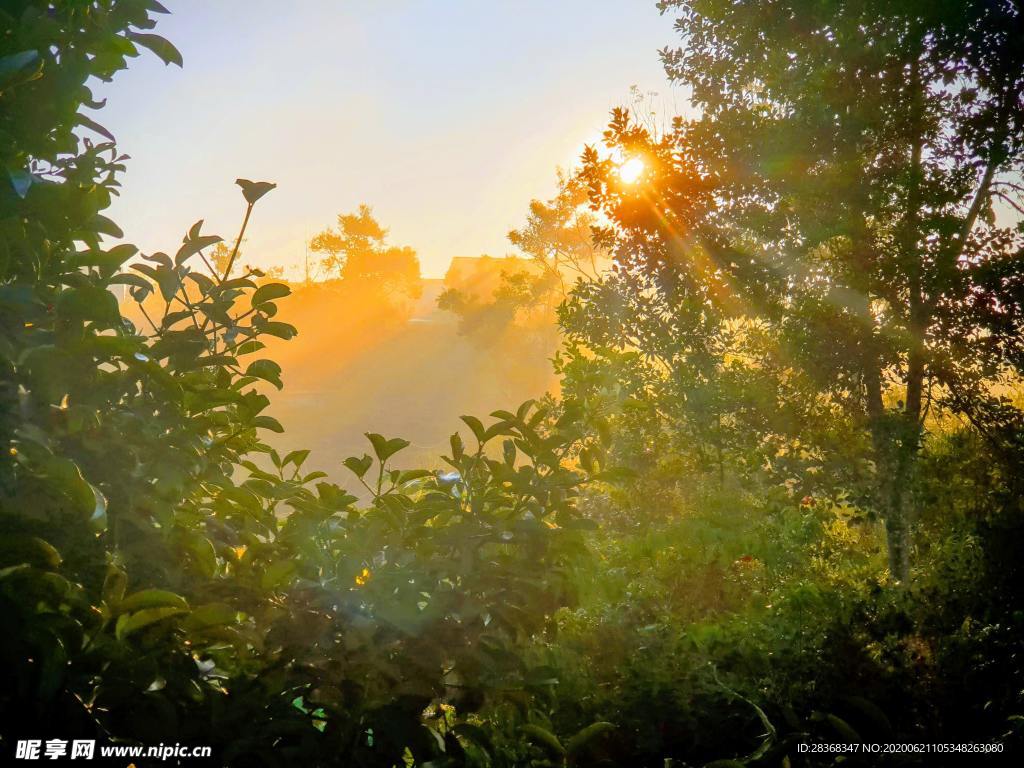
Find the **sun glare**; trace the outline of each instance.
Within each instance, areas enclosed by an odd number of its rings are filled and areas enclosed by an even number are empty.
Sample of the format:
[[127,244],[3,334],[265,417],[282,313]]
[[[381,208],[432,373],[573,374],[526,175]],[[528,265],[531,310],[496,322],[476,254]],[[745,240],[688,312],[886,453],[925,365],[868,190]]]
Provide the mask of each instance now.
[[640,178],[645,169],[645,164],[642,158],[634,157],[627,160],[618,167],[618,174],[621,180],[627,184],[633,184]]

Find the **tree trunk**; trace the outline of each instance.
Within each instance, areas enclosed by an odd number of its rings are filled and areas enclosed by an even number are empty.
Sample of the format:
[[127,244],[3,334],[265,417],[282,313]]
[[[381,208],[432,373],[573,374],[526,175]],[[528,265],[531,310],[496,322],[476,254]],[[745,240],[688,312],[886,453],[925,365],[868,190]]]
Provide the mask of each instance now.
[[906,585],[909,577],[911,540],[910,531],[913,515],[910,487],[917,458],[919,441],[911,432],[910,426],[903,419],[897,434],[888,436],[889,445],[884,448],[890,460],[883,462],[882,507],[886,529],[889,569],[892,578],[898,585]]
[[901,412],[890,417],[883,413],[881,422],[874,420],[881,432],[875,442],[887,460],[883,461],[883,506],[886,524],[890,574],[898,584],[906,585],[909,575],[910,525],[913,511],[910,487],[920,447],[922,430],[921,419],[926,361],[927,307],[924,292],[924,265],[922,255],[919,251],[923,145],[922,92],[919,51],[915,50],[910,70],[910,177],[908,182],[907,203],[900,246],[901,256],[907,276],[907,316],[909,339],[904,397]]
[[879,512],[885,524],[890,575],[896,583],[906,585],[909,576],[910,556],[910,526],[913,515],[910,487],[919,451],[921,434],[920,407],[924,367],[917,359],[920,353],[912,353],[909,369],[906,404],[900,413],[886,412],[882,399],[881,372],[875,360],[866,367],[867,407],[877,472],[876,495]]
[[908,528],[907,512],[904,506],[904,496],[897,488],[890,501],[885,520],[889,569],[891,576],[897,585],[905,585],[909,576],[909,554],[910,540]]

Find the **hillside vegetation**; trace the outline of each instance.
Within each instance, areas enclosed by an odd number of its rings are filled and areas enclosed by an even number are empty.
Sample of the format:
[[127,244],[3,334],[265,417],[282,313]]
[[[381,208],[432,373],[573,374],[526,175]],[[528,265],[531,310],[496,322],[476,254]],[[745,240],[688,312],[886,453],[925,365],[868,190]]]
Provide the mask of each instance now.
[[1024,187],[1024,16],[1014,0],[947,3],[663,0],[658,7],[677,18],[682,47],[661,52],[667,73],[688,90],[695,115],[654,131],[628,109],[615,109],[599,146],[588,147],[551,200],[532,202],[510,242],[531,267],[502,274],[484,290],[423,282],[412,246],[392,244],[368,207],[346,214],[312,241],[324,274],[295,286],[247,265],[240,248],[276,189],[272,182],[238,178],[239,235],[227,242],[196,221],[166,253],[139,253],[106,214],[126,165],[90,91],[144,52],[181,67],[178,49],[152,31],[163,8],[153,0],[18,0],[0,5],[0,636],[0,751],[10,764],[20,740],[91,739],[106,745],[211,745],[210,765],[413,767],[974,765],[1019,762],[1024,739],[1024,486]]

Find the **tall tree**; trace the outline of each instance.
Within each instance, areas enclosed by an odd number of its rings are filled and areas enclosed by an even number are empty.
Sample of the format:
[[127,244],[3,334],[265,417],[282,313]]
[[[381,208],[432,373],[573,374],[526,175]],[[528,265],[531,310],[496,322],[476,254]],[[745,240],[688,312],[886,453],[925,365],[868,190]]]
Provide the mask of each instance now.
[[557,193],[549,200],[531,199],[524,226],[508,232],[508,240],[527,258],[496,261],[484,256],[480,268],[500,268],[500,284],[496,286],[485,285],[482,296],[478,286],[449,286],[439,298],[437,306],[460,317],[460,331],[486,345],[491,345],[517,325],[519,332],[528,327],[537,333],[538,345],[546,352],[556,344],[557,328],[554,318],[557,307],[564,300],[575,281],[594,281],[608,265],[608,253],[595,244],[593,233],[596,218],[590,208],[587,188],[578,175],[559,170],[557,176]]
[[322,267],[328,276],[335,275],[348,283],[371,287],[391,298],[398,296],[408,299],[418,298],[421,292],[419,260],[414,250],[408,247],[397,247],[386,244],[387,232],[374,217],[371,208],[361,204],[356,213],[338,215],[336,229],[328,228],[314,237],[309,245],[312,251],[323,254]]
[[777,326],[793,364],[814,378],[822,394],[844,407],[871,439],[875,469],[875,507],[886,522],[891,572],[902,583],[908,576],[915,464],[930,407],[956,408],[993,435],[1010,415],[992,396],[992,383],[1021,368],[1024,311],[1022,231],[1009,214],[1022,211],[1020,176],[1024,155],[1024,20],[1014,0],[970,0],[966,2],[770,1],[662,0],[661,11],[677,13],[682,47],[661,52],[669,76],[689,90],[700,117],[677,121],[665,135],[655,136],[618,111],[605,138],[628,157],[641,156],[647,170],[636,184],[623,183],[612,159],[588,150],[585,171],[593,200],[612,220],[618,269],[649,274],[663,292],[702,282],[707,303],[735,315],[769,320]]
[[588,199],[587,188],[576,174],[567,174],[560,170],[558,174],[558,187],[556,195],[548,201],[534,199],[530,203],[525,225],[508,233],[509,241],[533,261],[550,281],[561,288],[560,295],[568,291],[567,280],[581,279],[594,280],[606,264],[608,254],[595,244],[592,233],[596,218],[587,205]]

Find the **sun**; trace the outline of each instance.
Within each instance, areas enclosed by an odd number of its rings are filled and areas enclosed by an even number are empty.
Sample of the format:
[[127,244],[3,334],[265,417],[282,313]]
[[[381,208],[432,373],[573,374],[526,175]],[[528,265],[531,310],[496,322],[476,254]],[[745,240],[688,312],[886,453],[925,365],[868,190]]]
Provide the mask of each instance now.
[[618,169],[618,174],[623,183],[628,184],[633,184],[640,178],[644,171],[646,166],[642,158],[638,157],[632,157],[621,164]]

